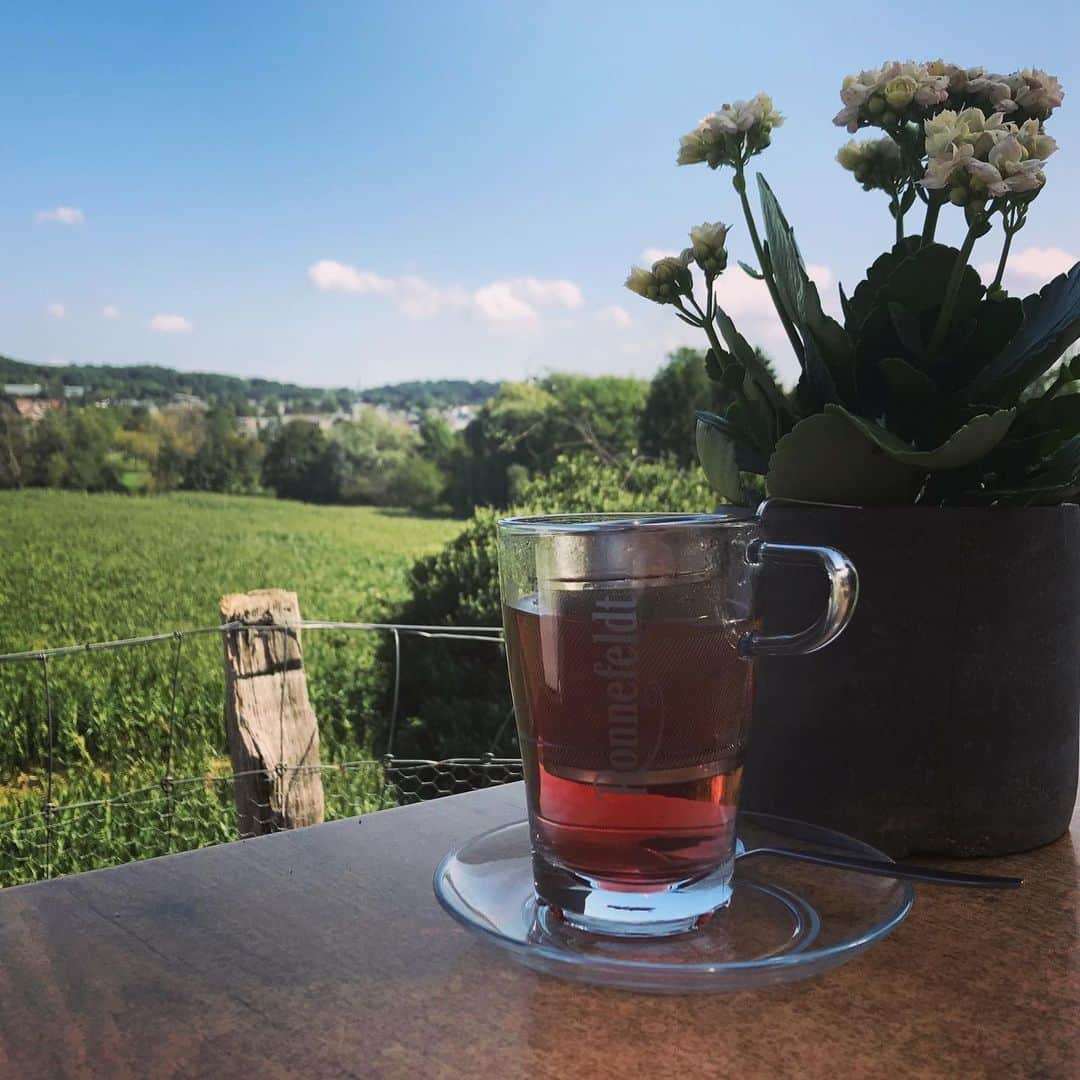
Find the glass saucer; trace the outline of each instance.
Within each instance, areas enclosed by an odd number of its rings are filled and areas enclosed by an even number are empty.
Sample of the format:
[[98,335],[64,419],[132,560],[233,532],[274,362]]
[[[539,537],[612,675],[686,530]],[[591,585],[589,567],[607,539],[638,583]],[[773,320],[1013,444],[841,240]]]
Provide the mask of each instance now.
[[[908,882],[832,868],[765,854],[737,860],[731,903],[694,931],[662,938],[616,937],[577,930],[535,897],[528,823],[523,820],[477,835],[446,855],[435,872],[434,889],[441,904],[459,922],[482,939],[507,950],[518,961],[535,970],[573,980],[629,990],[659,993],[686,993],[754,988],[807,978],[848,961],[899,925],[912,907],[913,891]],[[867,844],[828,829],[761,814],[738,813],[739,851],[766,846],[800,848],[887,860],[887,856]]]

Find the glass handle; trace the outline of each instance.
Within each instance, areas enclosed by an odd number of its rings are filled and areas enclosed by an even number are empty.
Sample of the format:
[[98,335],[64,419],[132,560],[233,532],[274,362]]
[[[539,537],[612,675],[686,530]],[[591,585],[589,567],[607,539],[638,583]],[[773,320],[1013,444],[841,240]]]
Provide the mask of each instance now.
[[743,656],[776,655],[799,655],[812,653],[831,643],[848,625],[855,610],[859,587],[857,571],[849,559],[839,551],[829,547],[782,544],[755,540],[747,546],[746,558],[751,564],[766,565],[771,563],[821,566],[830,582],[826,610],[816,622],[798,633],[769,635],[754,633],[744,635],[740,642],[740,650]]

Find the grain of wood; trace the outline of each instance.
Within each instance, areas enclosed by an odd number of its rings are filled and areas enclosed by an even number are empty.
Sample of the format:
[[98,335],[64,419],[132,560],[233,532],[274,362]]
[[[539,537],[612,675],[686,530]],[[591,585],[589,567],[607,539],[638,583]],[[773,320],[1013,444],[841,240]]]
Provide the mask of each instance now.
[[[298,595],[277,588],[222,596],[220,606],[222,624],[239,623],[252,629],[234,629],[223,634],[226,680],[225,720],[234,779],[238,834],[244,837],[320,823],[324,821],[324,798],[321,778],[317,719],[309,700],[302,652]],[[261,630],[257,627],[297,623],[296,630]]]

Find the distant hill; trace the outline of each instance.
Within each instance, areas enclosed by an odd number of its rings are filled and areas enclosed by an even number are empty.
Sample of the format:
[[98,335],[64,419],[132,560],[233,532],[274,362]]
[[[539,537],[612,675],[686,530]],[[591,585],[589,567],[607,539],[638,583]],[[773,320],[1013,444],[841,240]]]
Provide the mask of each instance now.
[[252,401],[261,404],[274,399],[299,411],[346,408],[357,401],[403,410],[437,408],[480,403],[495,393],[498,383],[458,380],[416,381],[364,390],[316,388],[266,379],[199,372],[186,372],[150,365],[123,366],[57,365],[31,364],[0,356],[0,388],[5,384],[40,385],[44,396],[61,397],[65,387],[85,387],[84,400],[137,400],[165,404],[180,394],[240,406]]
[[479,405],[495,394],[499,386],[497,382],[457,380],[433,380],[429,381],[413,381],[367,389],[360,392],[358,399],[366,403],[399,410],[441,408],[464,405]]

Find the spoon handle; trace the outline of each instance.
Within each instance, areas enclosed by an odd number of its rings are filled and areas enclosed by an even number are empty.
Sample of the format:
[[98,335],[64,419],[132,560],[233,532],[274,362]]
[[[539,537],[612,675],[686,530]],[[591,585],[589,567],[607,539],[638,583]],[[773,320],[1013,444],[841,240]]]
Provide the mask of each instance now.
[[737,857],[744,858],[761,854],[768,854],[875,875],[915,881],[931,884],[1008,889],[1019,888],[1024,881],[1019,878],[991,875],[979,875],[908,864],[837,854],[826,854],[810,851],[771,847],[749,849]]

